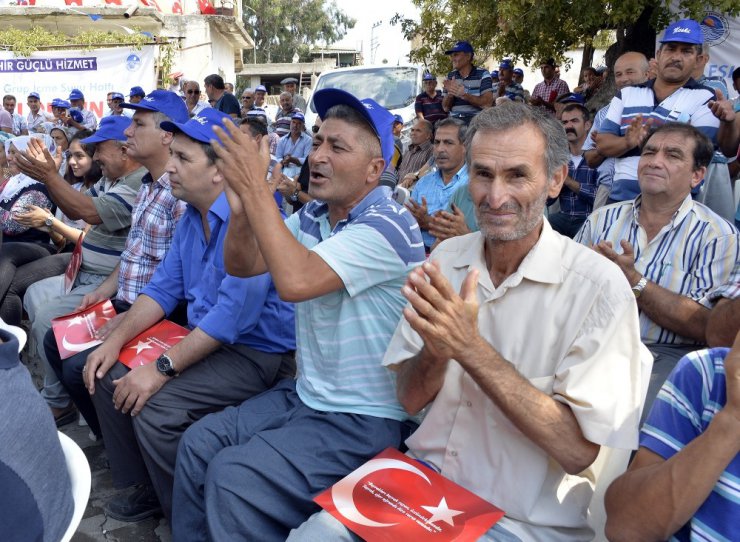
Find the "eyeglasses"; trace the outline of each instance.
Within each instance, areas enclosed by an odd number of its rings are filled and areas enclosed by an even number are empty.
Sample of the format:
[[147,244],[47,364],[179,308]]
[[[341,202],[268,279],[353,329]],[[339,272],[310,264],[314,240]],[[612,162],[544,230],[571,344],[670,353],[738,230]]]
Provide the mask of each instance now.
[[320,126],[315,125],[313,126],[312,127],[312,131],[314,134],[319,132]]
[[191,89],[186,91],[186,94],[200,94],[200,90],[193,90]]
[[241,99],[244,100],[248,100],[253,99],[253,96],[242,96]]

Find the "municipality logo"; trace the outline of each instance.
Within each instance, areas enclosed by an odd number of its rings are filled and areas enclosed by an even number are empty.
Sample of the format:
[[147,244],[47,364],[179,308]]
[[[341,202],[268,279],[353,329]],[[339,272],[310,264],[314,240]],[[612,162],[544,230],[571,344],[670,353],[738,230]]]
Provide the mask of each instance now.
[[711,11],[707,11],[704,18],[700,23],[705,43],[710,46],[716,46],[721,44],[729,37],[730,31],[728,19],[722,13]]
[[128,71],[137,71],[141,64],[141,59],[138,55],[131,53],[127,58],[125,64]]

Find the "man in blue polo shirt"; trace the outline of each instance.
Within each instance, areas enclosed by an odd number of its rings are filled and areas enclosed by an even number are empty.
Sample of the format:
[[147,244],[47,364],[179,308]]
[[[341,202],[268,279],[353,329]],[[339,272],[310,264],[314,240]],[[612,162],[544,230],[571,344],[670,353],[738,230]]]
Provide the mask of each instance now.
[[637,166],[640,155],[639,147],[644,141],[650,128],[669,122],[680,122],[692,124],[706,135],[716,144],[723,141],[733,131],[733,122],[720,122],[709,106],[716,96],[712,89],[698,84],[691,76],[703,50],[703,36],[700,25],[690,18],[673,23],[666,29],[656,56],[657,62],[657,78],[642,85],[626,87],[619,91],[610,104],[606,119],[596,139],[596,150],[603,156],[616,158],[613,183],[609,203],[633,199],[640,193],[637,177]]
[[473,66],[474,49],[468,41],[458,41],[453,47],[445,52],[451,59],[453,69],[448,75],[443,84],[443,109],[449,112],[449,116],[459,119],[468,124],[476,114],[484,108],[493,105],[492,79],[490,74],[487,70]]
[[221,170],[233,192],[229,194],[232,216],[226,247],[227,271],[246,277],[269,269],[282,298],[296,301],[298,381],[285,380],[272,390],[235,408],[207,417],[187,431],[178,452],[175,491],[177,506],[173,516],[173,538],[179,541],[200,540],[230,540],[236,532],[240,538],[265,542],[280,541],[319,508],[311,498],[387,447],[398,447],[408,432],[407,415],[396,398],[394,375],[380,364],[405,302],[400,291],[407,273],[424,259],[421,237],[411,214],[391,199],[379,180],[393,155],[392,115],[371,99],[360,100],[340,89],[325,89],[314,93],[314,104],[323,121],[309,157],[311,173],[309,195],[316,198],[283,222],[264,180],[269,160],[265,139],[260,147],[232,126],[221,138],[225,147],[217,147]]
[[[116,488],[136,487],[130,493],[117,495],[104,506],[108,516],[124,521],[136,521],[156,513],[160,503],[167,518],[171,515],[173,474],[178,443],[183,432],[191,423],[207,414],[234,405],[273,386],[280,379],[294,375],[295,330],[292,305],[280,300],[268,272],[244,279],[231,276],[225,271],[223,245],[229,222],[229,208],[209,141],[214,138],[213,128],[229,116],[209,107],[185,123],[161,122],[161,129],[175,134],[167,167],[172,195],[189,204],[176,228],[170,249],[121,322],[100,347],[89,356],[83,375],[98,415]],[[187,304],[189,334],[152,363],[130,369],[117,361],[123,345],[169,314],[184,300]]]

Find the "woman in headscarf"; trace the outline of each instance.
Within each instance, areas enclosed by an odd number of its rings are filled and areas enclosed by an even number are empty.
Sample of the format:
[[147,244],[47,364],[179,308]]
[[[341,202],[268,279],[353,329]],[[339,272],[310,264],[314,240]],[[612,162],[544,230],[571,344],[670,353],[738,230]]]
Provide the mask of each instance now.
[[49,255],[55,252],[55,247],[50,242],[49,233],[24,225],[17,221],[17,216],[24,213],[33,206],[51,209],[52,203],[43,184],[21,173],[16,163],[16,156],[27,149],[31,137],[42,138],[50,149],[55,148],[50,136],[39,134],[33,136],[20,136],[5,142],[5,152],[12,177],[0,189],[0,226],[3,236],[3,242],[0,248],[0,299],[4,298],[19,266]]
[[56,145],[57,151],[61,157],[61,163],[59,169],[59,174],[64,177],[67,170],[67,157],[70,141],[68,131],[64,128],[56,126],[50,130],[49,134]]

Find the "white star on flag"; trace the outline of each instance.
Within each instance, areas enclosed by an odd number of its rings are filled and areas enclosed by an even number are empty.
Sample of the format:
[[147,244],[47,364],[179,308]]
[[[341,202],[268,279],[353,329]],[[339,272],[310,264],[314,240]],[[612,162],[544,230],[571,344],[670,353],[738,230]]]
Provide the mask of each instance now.
[[427,523],[433,523],[437,521],[443,521],[447,523],[451,526],[455,526],[452,518],[465,512],[456,510],[449,508],[444,497],[443,496],[438,506],[420,506],[432,515],[427,521]]
[[83,323],[85,319],[81,316],[76,316],[69,321],[68,327],[70,327],[74,325],[79,325]]
[[131,349],[135,348],[136,350],[136,355],[140,354],[143,350],[147,349],[151,349],[152,347],[149,341],[138,341],[138,343],[134,346],[130,347]]

